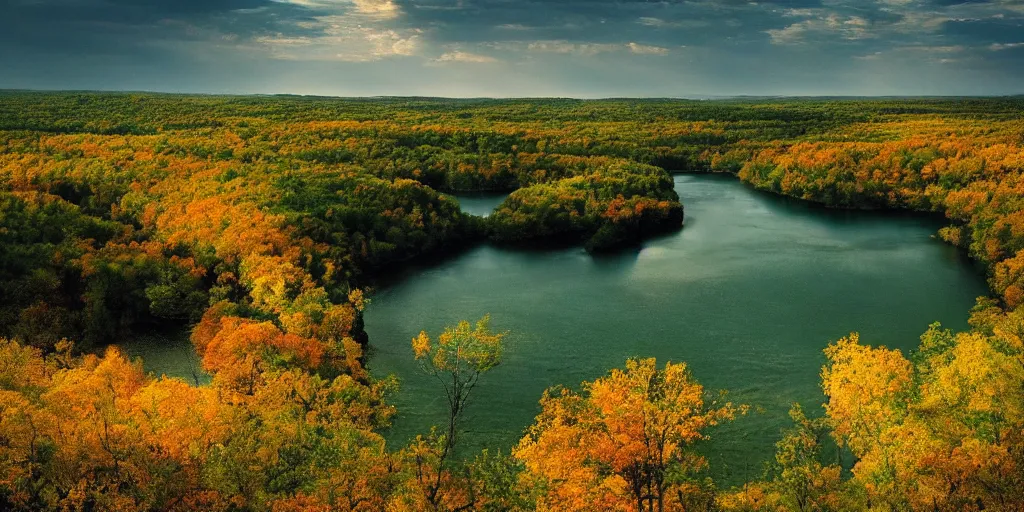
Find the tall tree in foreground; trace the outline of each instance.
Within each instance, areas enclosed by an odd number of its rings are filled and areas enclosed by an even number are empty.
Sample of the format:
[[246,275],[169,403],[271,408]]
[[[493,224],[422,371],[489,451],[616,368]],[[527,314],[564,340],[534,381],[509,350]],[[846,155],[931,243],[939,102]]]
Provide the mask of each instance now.
[[593,510],[648,511],[709,508],[713,503],[713,494],[694,476],[707,465],[705,459],[692,450],[694,442],[707,438],[707,428],[746,412],[746,407],[706,401],[704,388],[692,378],[685,363],[668,363],[661,369],[657,368],[655,359],[628,359],[625,370],[615,369],[608,375],[583,385],[583,394],[557,388],[549,389],[541,400],[542,412],[514,452],[524,462],[529,473],[540,480],[545,491],[539,500],[538,510],[587,511]]
[[466,480],[460,486],[452,470],[452,460],[459,431],[460,421],[473,391],[482,375],[501,363],[504,333],[493,333],[489,327],[489,316],[485,316],[473,325],[464,320],[454,327],[447,327],[434,343],[424,331],[412,340],[412,348],[424,371],[435,377],[442,387],[448,408],[447,423],[441,433],[435,429],[425,438],[419,435],[409,450],[415,470],[415,485],[421,490],[423,502],[414,507],[434,510],[465,510],[473,507],[477,499],[468,465],[464,467]]
[[862,345],[854,334],[825,349],[828,362],[822,373],[828,419],[836,441],[850,450],[857,459],[853,469],[853,486],[864,498],[857,508],[891,510],[1024,510],[1024,445],[1021,433],[1024,429],[1024,345],[1020,344],[1024,330],[1024,313],[1016,312],[971,320],[988,324],[972,332],[955,334],[934,324],[921,338],[921,345],[913,363],[896,351]]

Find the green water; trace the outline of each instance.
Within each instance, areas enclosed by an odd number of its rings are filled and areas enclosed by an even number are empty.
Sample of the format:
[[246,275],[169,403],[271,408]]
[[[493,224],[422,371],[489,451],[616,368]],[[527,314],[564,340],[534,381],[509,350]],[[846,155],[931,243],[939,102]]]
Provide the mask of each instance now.
[[505,193],[481,192],[473,194],[460,194],[456,196],[459,200],[462,211],[477,216],[486,217],[490,215],[494,210],[509,195]]
[[493,328],[512,332],[503,364],[484,377],[466,414],[466,451],[485,447],[509,449],[538,411],[537,402],[544,388],[556,384],[579,385],[636,356],[688,362],[696,378],[711,390],[728,389],[732,399],[760,410],[712,432],[713,439],[704,446],[716,478],[728,483],[760,474],[763,461],[769,459],[792,401],[818,412],[823,398],[818,384],[823,348],[831,341],[858,330],[864,342],[911,350],[928,324],[935,321],[962,330],[975,297],[986,293],[983,279],[961,253],[931,237],[940,224],[935,219],[893,213],[832,211],[754,191],[728,176],[677,175],[676,188],[686,208],[686,225],[680,232],[646,243],[642,249],[597,258],[578,248],[550,251],[520,251],[481,246],[435,265],[409,268],[381,284],[364,316],[371,346],[369,365],[375,375],[397,374],[403,386],[395,400],[399,413],[388,435],[391,443],[401,443],[443,421],[445,408],[438,384],[416,370],[409,340],[423,328],[435,335],[445,325],[491,313]]
[[129,359],[141,358],[146,372],[158,377],[164,376],[180,378],[193,385],[205,385],[211,381],[211,376],[202,370],[199,356],[189,338],[190,329],[187,325],[180,328],[159,332],[154,332],[132,336],[129,341],[117,345]]

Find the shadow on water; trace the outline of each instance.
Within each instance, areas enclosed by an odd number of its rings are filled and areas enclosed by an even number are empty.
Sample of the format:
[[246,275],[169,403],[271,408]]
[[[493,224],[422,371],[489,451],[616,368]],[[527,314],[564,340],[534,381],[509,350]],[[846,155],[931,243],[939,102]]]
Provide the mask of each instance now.
[[[591,254],[590,257],[594,266],[604,272],[610,272],[623,273],[627,272],[634,267],[637,263],[642,250],[642,246],[638,245],[636,246],[626,247],[613,252]],[[664,236],[671,236],[671,234],[661,235]]]
[[179,378],[193,385],[206,385],[211,381],[211,376],[202,369],[200,359],[190,339],[191,329],[187,326],[176,326],[130,335],[128,340],[117,345],[129,359],[142,359],[145,371],[158,378],[162,376]]
[[[927,224],[934,224],[937,228],[950,224],[942,213],[927,211],[897,210],[880,208],[852,208],[827,206],[821,203],[782,195],[771,192],[759,190],[742,181],[734,174],[723,172],[671,171],[672,178],[696,178],[705,182],[728,184],[741,184],[743,189],[751,193],[760,201],[774,205],[796,215],[808,215],[832,222],[846,222],[859,223],[869,219],[887,222],[893,219],[908,219]],[[686,198],[680,193],[685,208],[687,204]]]

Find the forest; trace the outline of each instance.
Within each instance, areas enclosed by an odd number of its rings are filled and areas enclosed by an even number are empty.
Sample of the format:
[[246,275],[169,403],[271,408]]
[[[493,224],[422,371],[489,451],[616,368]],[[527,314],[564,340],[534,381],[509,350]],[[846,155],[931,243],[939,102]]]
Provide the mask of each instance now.
[[[655,511],[1024,510],[1024,98],[638,100],[366,98],[0,91],[0,510],[233,511]],[[669,171],[730,173],[753,188],[836,208],[916,211],[946,219],[937,236],[969,254],[986,272],[991,294],[977,299],[966,333],[931,325],[912,354],[877,346],[853,333],[828,345],[820,375],[825,404],[795,404],[762,478],[727,488],[707,477],[707,460],[695,449],[724,422],[739,421],[757,404],[736,404],[697,383],[686,364],[635,357],[592,381],[551,388],[538,398],[538,416],[511,452],[465,453],[458,444],[473,390],[502,360],[506,333],[492,329],[488,318],[472,319],[411,339],[408,355],[437,380],[449,420],[403,446],[392,446],[382,436],[394,415],[396,380],[369,375],[363,313],[375,278],[419,259],[444,256],[483,242],[529,248],[571,243],[594,253],[635,246],[660,233],[683,229],[684,212]],[[112,344],[170,326],[187,326],[209,384],[151,374]],[[489,218],[464,214],[452,193],[471,191],[512,192]]]

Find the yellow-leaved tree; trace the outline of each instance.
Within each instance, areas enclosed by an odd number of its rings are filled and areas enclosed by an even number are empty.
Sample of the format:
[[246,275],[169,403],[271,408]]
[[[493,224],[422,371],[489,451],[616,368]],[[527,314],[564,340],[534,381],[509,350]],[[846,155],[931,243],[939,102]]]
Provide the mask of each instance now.
[[462,465],[461,479],[457,478],[456,464],[452,461],[459,430],[459,424],[469,399],[481,376],[501,363],[504,333],[493,333],[489,327],[489,316],[484,316],[474,325],[462,320],[456,327],[447,327],[438,337],[436,344],[424,331],[412,340],[412,348],[424,371],[437,379],[443,389],[448,407],[447,424],[440,434],[434,428],[428,437],[418,436],[406,451],[414,469],[414,476],[408,484],[417,490],[406,495],[407,501],[402,508],[414,510],[466,510],[473,507],[478,499],[469,466]]
[[822,373],[828,422],[838,443],[848,447],[856,458],[852,483],[864,500],[856,507],[895,510],[1019,510],[1024,500],[1024,445],[1021,434],[1024,430],[1024,361],[1019,340],[1024,331],[1020,312],[990,317],[974,332],[955,334],[934,324],[923,336],[913,363],[897,351],[862,345],[854,334],[825,349],[828,362]]
[[538,510],[583,511],[595,510],[658,511],[710,503],[714,497],[693,476],[707,465],[705,459],[692,450],[694,442],[707,438],[707,428],[746,412],[746,407],[706,400],[705,389],[692,378],[685,363],[668,363],[659,370],[654,359],[628,359],[625,370],[615,369],[608,375],[583,385],[583,393],[557,388],[549,389],[541,400],[542,412],[514,452],[544,491],[538,502]]

